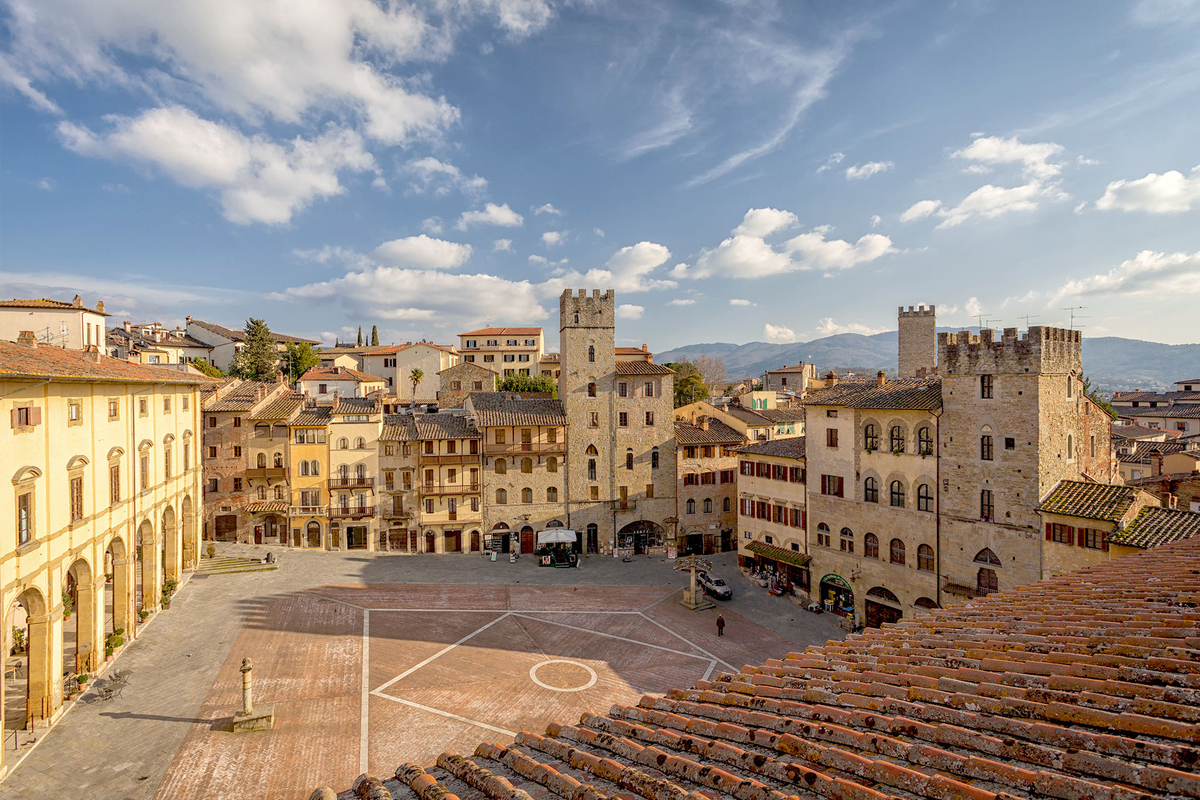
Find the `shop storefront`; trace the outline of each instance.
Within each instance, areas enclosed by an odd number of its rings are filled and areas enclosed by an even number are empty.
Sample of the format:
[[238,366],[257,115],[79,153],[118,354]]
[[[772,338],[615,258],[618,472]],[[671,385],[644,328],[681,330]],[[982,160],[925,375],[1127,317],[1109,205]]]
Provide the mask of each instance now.
[[854,601],[853,592],[848,582],[840,576],[833,574],[828,574],[822,578],[819,587],[819,595],[820,601],[826,610],[839,615],[853,619],[854,615]]
[[753,559],[742,558],[742,566],[761,575],[764,573],[786,592],[789,586],[793,592],[797,590],[809,592],[810,583],[809,564],[812,558],[807,554],[756,541],[747,544],[747,549],[755,555]]
[[653,556],[666,554],[664,531],[662,527],[652,521],[644,520],[639,520],[623,527],[618,533],[618,552],[614,554],[623,557],[627,557],[635,555],[648,555]]

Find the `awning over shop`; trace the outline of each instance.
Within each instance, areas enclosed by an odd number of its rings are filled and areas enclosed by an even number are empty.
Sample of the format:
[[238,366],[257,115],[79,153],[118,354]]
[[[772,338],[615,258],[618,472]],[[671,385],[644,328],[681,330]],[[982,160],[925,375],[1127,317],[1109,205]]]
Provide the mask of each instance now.
[[747,545],[747,549],[765,558],[789,564],[798,567],[807,568],[811,561],[811,557],[807,554],[782,548],[759,541],[754,541]]
[[538,532],[537,537],[538,546],[549,544],[566,543],[575,543],[577,539],[575,530],[564,528],[551,528]]
[[288,511],[289,505],[287,500],[277,501],[254,502],[247,505],[246,510],[252,513],[264,513],[269,512],[284,513]]

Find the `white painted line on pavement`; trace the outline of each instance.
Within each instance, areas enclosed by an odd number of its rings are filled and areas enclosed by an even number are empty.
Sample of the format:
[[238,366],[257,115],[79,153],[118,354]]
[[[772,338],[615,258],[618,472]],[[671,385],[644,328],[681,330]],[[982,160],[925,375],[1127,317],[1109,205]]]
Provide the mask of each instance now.
[[719,663],[724,664],[732,669],[737,670],[733,665],[717,657],[703,648],[667,627],[646,615],[642,613],[642,616],[650,622],[659,627],[693,647],[694,647],[710,659]]
[[454,643],[446,647],[393,678],[375,689],[372,693],[377,694],[387,688],[457,647],[487,629],[508,617],[511,612],[505,612],[500,616]]
[[712,660],[711,653],[701,656],[637,640],[580,627],[529,616],[524,613],[513,612],[512,615],[549,625],[566,628],[594,635],[617,640],[679,655],[704,660]]
[[362,689],[361,712],[360,747],[360,774],[368,773],[368,750],[369,746],[368,723],[369,701],[369,668],[370,614],[369,610],[363,610],[362,656],[362,672],[361,681]]
[[371,693],[375,696],[431,713],[453,719],[475,726],[483,728],[514,738],[517,733],[494,726],[452,713],[427,706],[411,701],[380,693],[376,691]]

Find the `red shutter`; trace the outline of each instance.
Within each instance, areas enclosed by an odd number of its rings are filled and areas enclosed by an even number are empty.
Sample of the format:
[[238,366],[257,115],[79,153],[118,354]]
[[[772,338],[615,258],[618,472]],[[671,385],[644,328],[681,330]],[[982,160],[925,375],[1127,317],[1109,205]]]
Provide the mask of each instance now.
[[1051,523],[1046,523],[1046,541],[1052,541],[1053,537],[1053,531]]
[[1078,531],[1078,539],[1077,544],[1081,547],[1086,547],[1088,529],[1080,528]]
[[1069,546],[1074,544],[1074,537],[1075,531],[1074,527],[1070,526],[1066,526],[1066,542]]
[[14,407],[10,412],[11,427],[18,427],[18,410]]
[[30,425],[40,425],[42,421],[42,409],[39,407],[34,407],[30,409]]
[[1109,550],[1109,546],[1107,536],[1107,532],[1098,529],[1097,534],[1100,538],[1102,547],[1100,548],[1106,552]]

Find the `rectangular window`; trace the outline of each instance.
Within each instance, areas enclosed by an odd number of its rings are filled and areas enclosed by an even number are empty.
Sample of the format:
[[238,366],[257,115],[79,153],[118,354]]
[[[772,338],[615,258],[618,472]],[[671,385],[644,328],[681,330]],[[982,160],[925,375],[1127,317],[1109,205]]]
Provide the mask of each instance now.
[[993,399],[993,375],[988,374],[980,375],[980,397],[984,399]]
[[993,437],[990,435],[983,435],[981,438],[981,460],[993,460]]
[[243,485],[242,478],[236,476],[233,480],[233,491],[237,492],[242,491]]
[[731,484],[736,482],[736,475],[735,470],[731,469],[720,470],[720,484]]
[[840,497],[844,497],[843,484],[843,479],[841,476],[827,475],[822,475],[821,484],[821,494],[826,495]]
[[628,416],[627,412],[619,412],[618,417],[618,423],[619,427],[628,427]]
[[115,504],[119,503],[121,499],[120,480],[120,464],[112,464],[110,467],[110,503]]
[[119,401],[116,399],[110,399],[108,402],[108,420],[113,421],[119,419]]
[[240,417],[233,417],[233,427],[237,428],[241,427],[242,421]]
[[233,456],[236,458],[240,458],[242,455],[242,446],[233,446]]
[[739,465],[741,475],[748,476],[754,476],[754,462],[748,461],[742,461]]
[[1074,530],[1073,526],[1063,524],[1053,523],[1047,526],[1049,529],[1047,539],[1054,542],[1072,545],[1074,544]]
[[[211,460],[217,458],[218,448],[215,446],[208,446],[208,456]],[[299,431],[296,433],[301,434]]]
[[546,441],[552,444],[557,443],[557,428],[550,428],[545,431]]
[[150,485],[150,460],[148,455],[142,454],[140,461],[140,490],[144,491],[148,489]]
[[190,407],[190,399],[188,395],[183,395],[182,400],[182,411],[188,411]]
[[433,498],[425,498],[425,514],[434,514],[434,502]]
[[207,482],[207,492],[214,493],[218,491],[218,478],[209,478]]
[[511,363],[515,361],[515,356],[511,354],[505,354],[503,357],[503,363]]
[[716,481],[716,473],[710,471],[701,474],[701,485],[715,485]]
[[503,429],[495,429],[495,444],[502,444],[506,443],[506,431]]
[[171,398],[168,394],[163,397],[163,410],[164,414],[171,414]]
[[618,396],[623,398],[628,396],[628,385],[624,382],[618,382]]
[[82,407],[82,402],[79,400],[70,400],[68,403],[68,424],[81,424],[83,420]]
[[33,536],[33,492],[27,492],[17,495],[17,517],[16,521],[17,539],[17,544],[22,545],[32,540]]
[[646,491],[645,493],[647,498],[651,499],[655,497],[654,490],[654,486],[652,483],[646,485]]
[[472,497],[470,500],[470,507],[473,512],[479,512],[479,505],[480,501],[478,497]]
[[833,428],[826,429],[827,447],[832,448],[838,448],[838,430]]
[[655,396],[655,386],[653,382],[646,382],[644,385],[644,396],[649,398]]
[[1079,534],[1079,542],[1081,546],[1094,549],[1108,550],[1108,546],[1106,532],[1099,529],[1080,529]]
[[146,398],[139,398],[139,415],[144,416],[148,414],[148,403]]
[[83,479],[81,475],[70,478],[69,489],[70,508],[71,520],[74,521],[80,520],[84,517],[83,504]]
[[599,428],[599,412],[593,411],[589,413],[589,427],[594,428]]
[[794,483],[805,483],[805,470],[801,467],[789,467],[789,482]]
[[826,418],[838,418],[838,409],[826,409]]
[[993,492],[990,490],[982,490],[980,496],[980,516],[982,520],[991,522],[994,518],[994,513]]
[[446,443],[446,452],[449,454],[456,454],[457,440],[448,440]]
[[486,363],[494,362],[495,356],[490,354],[485,354],[483,357],[483,361]]
[[208,416],[208,427],[212,428],[217,426],[217,416]]
[[697,473],[689,472],[684,475],[684,486],[692,486],[697,485]]
[[434,441],[429,440],[424,442],[424,453],[428,455],[434,454]]
[[598,494],[598,486],[589,486],[589,499],[592,501],[598,501],[599,497]]
[[191,468],[190,459],[190,443],[185,442],[183,446],[183,469],[186,471]]
[[1015,450],[1015,437],[1005,437],[1005,449],[1010,451]]
[[169,480],[172,476],[171,461],[172,452],[170,447],[166,447],[164,450],[164,478]]

